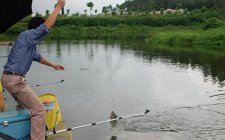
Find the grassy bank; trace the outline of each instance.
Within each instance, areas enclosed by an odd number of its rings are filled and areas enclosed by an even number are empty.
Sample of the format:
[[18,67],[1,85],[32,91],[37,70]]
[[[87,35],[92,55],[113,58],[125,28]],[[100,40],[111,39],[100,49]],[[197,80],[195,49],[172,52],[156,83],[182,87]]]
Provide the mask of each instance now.
[[[152,45],[164,44],[174,46],[184,46],[188,47],[197,46],[203,46],[218,47],[225,46],[225,30],[224,17],[218,16],[218,12],[207,12],[203,13],[199,11],[183,15],[179,14],[175,15],[152,15],[130,16],[110,16],[80,17],[60,17],[57,22],[55,26],[51,31],[51,33],[47,36],[46,40],[81,40],[90,39],[101,40],[112,39],[119,40],[140,39]],[[11,28],[4,34],[0,34],[0,41],[14,40],[18,34],[22,31],[26,29],[26,25],[30,18],[29,16]]]
[[204,30],[200,27],[170,27],[166,28],[163,28],[153,31],[146,39],[147,42],[151,44],[166,44],[172,46],[181,46],[188,47],[197,46],[201,46],[218,47],[225,46],[225,28],[223,27],[215,28],[207,30]]
[[147,37],[148,35],[148,31],[149,27],[147,27],[141,26],[143,27],[135,26],[128,26],[122,25],[114,26],[110,26],[104,27],[106,26],[100,26],[84,27],[74,26],[66,25],[66,26],[54,28],[47,38],[49,40],[83,40],[88,39],[103,40],[110,39],[110,40],[114,39],[118,40],[135,39],[143,39]]

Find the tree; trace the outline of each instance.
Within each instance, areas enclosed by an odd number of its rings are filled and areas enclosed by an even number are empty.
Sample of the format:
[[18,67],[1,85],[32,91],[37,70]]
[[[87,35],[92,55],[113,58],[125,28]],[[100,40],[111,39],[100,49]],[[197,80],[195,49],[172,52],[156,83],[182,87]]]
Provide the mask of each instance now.
[[49,14],[49,10],[46,10],[46,16],[50,15]]
[[92,2],[88,2],[87,5],[88,8],[89,6],[90,10],[90,14],[91,16],[91,12],[94,6],[94,3]]
[[145,6],[144,11],[153,11],[154,8],[155,10],[156,5],[154,1],[150,1],[148,2],[147,2]]
[[220,8],[220,9],[224,8],[225,4],[224,0],[214,0],[214,3],[216,4],[214,4],[216,8]]
[[176,7],[176,10],[179,10],[183,7],[181,3],[178,3]]
[[160,10],[160,14],[163,15],[164,13],[164,8],[161,8]]
[[72,16],[79,16],[81,14],[78,12],[74,13],[76,14],[72,14]]
[[117,4],[116,6],[119,11],[120,11],[120,15],[123,15],[125,10],[125,5],[123,4],[119,5]]
[[154,16],[156,13],[156,9],[152,9],[154,10],[152,11]]
[[85,8],[84,13],[85,11],[85,15],[87,15],[87,10]]
[[225,0],[125,0],[125,2],[121,5],[124,5],[126,7],[127,11],[137,12],[137,11],[141,12],[152,11],[153,9],[160,10],[161,8],[168,9],[174,9],[179,8],[177,9],[183,8],[183,9],[187,8],[188,10],[201,9],[201,8],[204,4],[208,9],[213,8],[217,8],[221,9],[225,8]]
[[61,11],[62,13],[63,16],[64,14],[64,6]]
[[35,16],[41,16],[41,13],[40,15],[37,11]]
[[107,7],[105,5],[102,9],[102,14],[103,12],[106,16],[107,15],[108,11]]
[[207,8],[204,4],[201,9],[201,12],[204,13],[207,9]]
[[99,13],[98,12],[97,8],[95,11],[95,14]]
[[71,10],[67,9],[67,16],[69,16],[70,11]]

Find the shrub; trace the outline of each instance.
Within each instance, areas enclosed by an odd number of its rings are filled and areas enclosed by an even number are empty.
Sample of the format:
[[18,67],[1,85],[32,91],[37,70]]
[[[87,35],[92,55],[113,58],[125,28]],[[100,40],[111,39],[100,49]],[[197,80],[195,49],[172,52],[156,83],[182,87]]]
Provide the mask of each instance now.
[[203,28],[205,29],[203,30],[206,30],[212,28],[222,27],[224,24],[224,22],[219,19],[215,17],[211,17],[213,18],[209,18],[206,22]]

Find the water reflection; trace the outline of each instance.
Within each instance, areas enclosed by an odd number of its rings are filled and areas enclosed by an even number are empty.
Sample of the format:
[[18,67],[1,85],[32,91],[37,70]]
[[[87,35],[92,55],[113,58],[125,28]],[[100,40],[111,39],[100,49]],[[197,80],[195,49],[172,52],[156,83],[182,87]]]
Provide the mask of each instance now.
[[[219,82],[223,87],[224,85],[223,81],[225,80],[225,68],[223,65],[225,62],[225,54],[224,52],[225,50],[221,48],[220,50],[212,48],[205,48],[201,47],[197,48],[172,47],[168,46],[159,46],[155,47],[153,46],[149,46],[143,43],[137,42],[136,43],[132,42],[124,42],[122,43],[121,44],[121,48],[125,50],[130,49],[134,49],[135,51],[136,56],[144,58],[145,60],[149,60],[150,63],[152,59],[157,58],[165,59],[165,62],[170,63],[172,63],[178,66],[186,68],[190,66],[191,66],[193,70],[197,68],[202,70],[203,74],[206,78],[206,79],[210,76],[212,77],[215,82]],[[131,46],[133,47],[129,48],[128,49],[127,45]]]
[[117,136],[112,136],[110,140],[117,140]]
[[56,44],[57,57],[59,57],[63,54],[60,53],[62,52],[60,42],[58,40]]
[[[180,67],[185,68],[191,67],[193,69],[201,69],[206,81],[210,77],[216,82],[220,83],[221,87],[223,87],[225,83],[225,68],[223,65],[225,62],[225,54],[221,51],[214,50],[210,50],[203,48],[192,48],[170,47],[169,46],[163,47],[155,47],[149,46],[143,42],[137,41],[122,41],[118,42],[112,41],[105,41],[104,44],[107,52],[108,46],[112,47],[115,46],[120,46],[122,51],[119,53],[124,53],[130,50],[134,50],[135,55],[142,58],[144,62],[145,61],[151,62],[152,60],[157,58],[164,59],[164,63],[172,63]],[[71,44],[75,43],[79,46],[80,43],[84,44],[86,52],[87,52],[89,60],[93,60],[99,44],[104,42],[94,40],[85,41],[71,42],[67,42],[67,47],[63,46],[62,48],[61,42],[57,41],[56,46],[56,51],[57,57],[61,57],[61,55],[67,51],[69,56],[73,48],[71,48]],[[48,54],[55,53],[55,51],[52,51],[52,46],[47,42],[48,50],[47,49]],[[74,48],[77,49],[79,48]]]

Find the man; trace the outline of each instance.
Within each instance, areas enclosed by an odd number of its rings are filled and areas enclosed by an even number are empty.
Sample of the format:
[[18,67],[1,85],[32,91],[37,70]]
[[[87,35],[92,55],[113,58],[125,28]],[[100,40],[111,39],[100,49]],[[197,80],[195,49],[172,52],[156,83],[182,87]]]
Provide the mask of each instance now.
[[28,29],[20,34],[17,38],[12,48],[8,57],[8,60],[4,67],[4,71],[1,79],[3,87],[9,91],[9,92],[15,99],[18,103],[18,108],[24,108],[28,109],[31,113],[31,140],[45,140],[45,130],[46,124],[45,120],[46,116],[46,112],[44,106],[39,100],[37,96],[27,84],[25,78],[26,73],[29,71],[32,61],[36,61],[42,64],[52,67],[57,70],[64,70],[64,67],[60,65],[52,63],[45,58],[40,55],[36,50],[36,46],[43,38],[49,31],[53,26],[61,9],[65,6],[65,0],[58,0],[57,5],[50,16],[45,21],[41,18],[36,17],[30,20],[28,24]]

